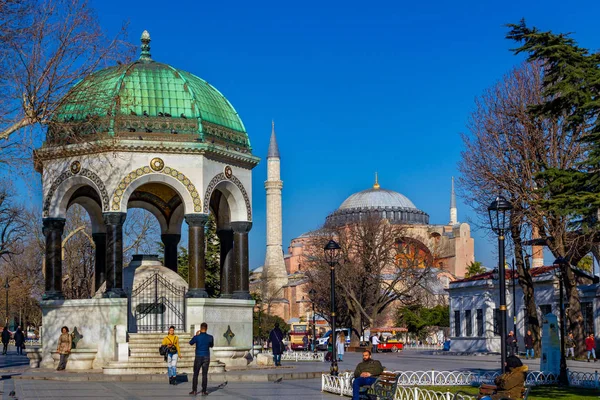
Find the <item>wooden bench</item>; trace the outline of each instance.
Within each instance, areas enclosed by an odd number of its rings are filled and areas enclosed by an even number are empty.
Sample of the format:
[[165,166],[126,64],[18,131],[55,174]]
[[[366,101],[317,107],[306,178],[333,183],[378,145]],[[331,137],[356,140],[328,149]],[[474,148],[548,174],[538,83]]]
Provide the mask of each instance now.
[[400,375],[393,372],[384,371],[377,379],[372,386],[372,391],[378,400],[393,400],[397,388],[399,377]]

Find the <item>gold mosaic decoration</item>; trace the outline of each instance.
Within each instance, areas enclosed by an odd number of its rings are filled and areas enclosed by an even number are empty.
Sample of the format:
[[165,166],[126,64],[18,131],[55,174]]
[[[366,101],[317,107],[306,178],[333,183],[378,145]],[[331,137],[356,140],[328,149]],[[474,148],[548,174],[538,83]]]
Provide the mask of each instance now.
[[71,163],[70,168],[72,174],[78,174],[81,170],[81,163],[78,161],[73,161],[75,162]]
[[162,159],[157,157],[158,158],[153,158],[150,163],[150,167],[155,171],[159,172],[160,171],[164,168],[164,163]]
[[191,182],[184,174],[173,168],[168,167],[164,167],[164,163],[159,159],[164,168],[160,170],[154,170],[155,165],[154,163],[156,158],[151,161],[152,169],[147,166],[139,168],[131,172],[122,179],[112,197],[112,210],[116,211],[120,210],[120,205],[122,197],[128,187],[133,181],[142,176],[154,172],[159,172],[163,174],[172,176],[183,184],[187,189],[193,199],[194,207],[194,212],[202,212],[202,202],[198,192],[195,187]]

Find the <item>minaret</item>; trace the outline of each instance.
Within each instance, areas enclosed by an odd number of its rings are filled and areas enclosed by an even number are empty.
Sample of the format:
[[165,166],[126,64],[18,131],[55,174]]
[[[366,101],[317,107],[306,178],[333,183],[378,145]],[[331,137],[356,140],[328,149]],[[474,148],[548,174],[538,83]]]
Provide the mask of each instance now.
[[454,183],[454,177],[452,177],[451,184],[451,190],[450,211],[450,220],[449,225],[455,225],[458,223],[457,216],[456,198],[455,194]]
[[266,299],[272,300],[282,298],[283,294],[282,287],[288,284],[288,275],[285,266],[282,248],[282,191],[283,183],[280,179],[280,156],[275,133],[274,122],[272,122],[272,130],[267,157],[267,180],[265,181],[266,197],[266,215],[267,219],[266,234],[266,245],[267,243],[265,262],[263,268],[263,295],[266,294]]

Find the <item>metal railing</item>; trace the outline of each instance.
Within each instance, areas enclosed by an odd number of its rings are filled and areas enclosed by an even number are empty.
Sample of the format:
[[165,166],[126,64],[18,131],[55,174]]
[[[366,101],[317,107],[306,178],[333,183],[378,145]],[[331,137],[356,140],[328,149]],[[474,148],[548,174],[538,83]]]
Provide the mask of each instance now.
[[[297,361],[295,362],[304,361],[310,361],[325,362],[325,353],[321,352],[317,352],[317,353],[309,351],[287,351],[282,354],[281,359],[283,361]],[[262,352],[263,354],[272,355],[272,351],[268,350]]]
[[[454,399],[454,394],[447,392],[441,392],[422,389],[418,386],[473,386],[485,383],[494,383],[494,379],[500,375],[499,371],[494,372],[450,371],[435,371],[393,371],[399,375],[397,390],[393,400],[410,400],[414,399],[425,400],[449,400]],[[322,374],[322,391],[347,396],[352,396],[352,388],[353,374],[349,372],[344,372],[335,377],[328,374]],[[569,386],[600,389],[600,374],[596,371],[592,373],[584,372],[568,371]],[[552,385],[558,383],[558,375],[551,372],[532,371],[527,374],[525,385],[530,386]],[[457,399],[472,400],[475,396],[457,395]]]

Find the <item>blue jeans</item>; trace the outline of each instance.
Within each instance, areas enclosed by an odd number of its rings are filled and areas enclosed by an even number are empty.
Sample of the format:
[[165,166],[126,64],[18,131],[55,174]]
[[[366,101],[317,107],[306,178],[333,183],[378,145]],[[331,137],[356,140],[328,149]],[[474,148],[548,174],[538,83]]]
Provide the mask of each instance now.
[[369,386],[373,384],[376,380],[376,378],[374,377],[359,377],[354,379],[353,384],[353,400],[359,400],[359,395],[360,387],[363,386]]
[[529,357],[534,358],[534,349],[526,349],[526,357]]
[[174,377],[177,375],[176,370],[177,363],[178,359],[178,354],[176,353],[168,353],[167,358],[168,373],[168,377]]
[[273,354],[273,358],[275,365],[280,365],[281,363],[281,354]]
[[590,355],[592,355],[595,360],[596,358],[595,348],[591,350],[587,351],[587,357],[588,361],[590,359]]

